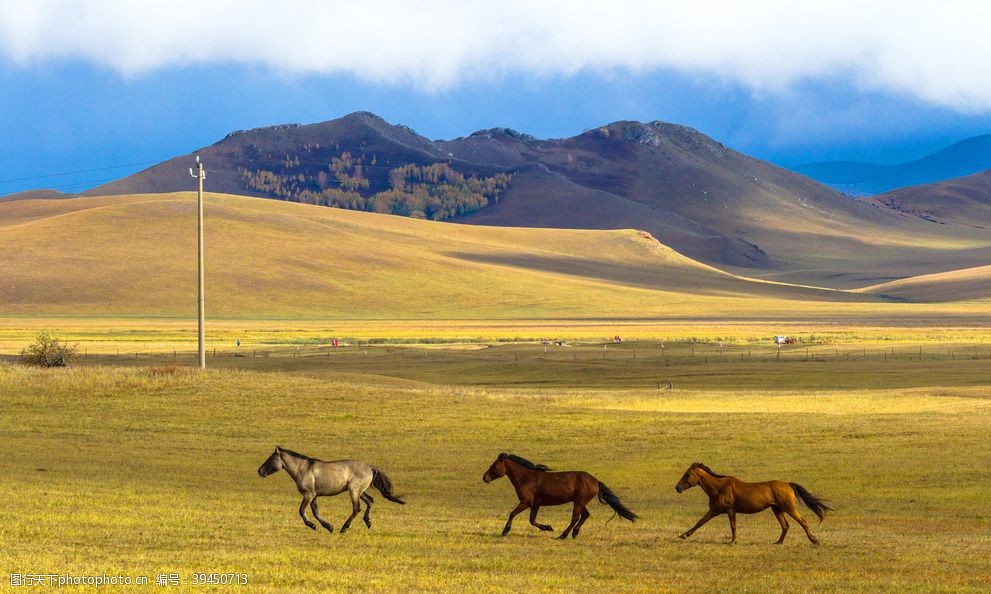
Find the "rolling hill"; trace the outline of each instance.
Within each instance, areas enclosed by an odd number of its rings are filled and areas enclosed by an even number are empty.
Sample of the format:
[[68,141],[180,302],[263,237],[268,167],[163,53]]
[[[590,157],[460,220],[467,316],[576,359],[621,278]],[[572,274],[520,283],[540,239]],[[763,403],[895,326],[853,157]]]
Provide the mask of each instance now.
[[[878,296],[755,281],[728,274],[680,255],[644,232],[505,228],[453,224],[226,195],[209,194],[206,209],[207,310],[210,316],[256,318],[472,318],[651,317],[720,312],[748,316],[760,308],[783,312],[822,308],[820,303],[868,305],[881,302]],[[0,315],[141,316],[188,315],[195,305],[195,193],[176,193],[57,200],[22,200],[0,203],[0,249],[5,255],[4,274],[0,280]]]
[[[973,175],[932,184],[902,188],[867,199],[871,203],[927,221],[937,226],[966,227],[983,230],[991,226],[991,170]],[[914,275],[863,288],[862,291],[916,301],[980,300],[991,297],[991,266],[986,265],[991,259],[984,249],[958,251],[956,255],[960,268],[935,273]]]
[[991,168],[991,135],[983,135],[961,141],[934,153],[912,161],[891,165],[845,161],[813,163],[797,166],[794,170],[848,194],[861,196],[885,193],[898,188],[933,183],[973,174]]
[[984,300],[991,298],[991,265],[907,278],[861,289],[866,293],[880,294],[909,300],[930,302]]
[[906,213],[934,223],[967,226],[982,228],[991,226],[991,169],[977,174],[932,184],[903,188],[873,197],[867,200],[880,206]]
[[63,199],[77,197],[73,194],[67,194],[57,190],[39,189],[41,190],[28,190],[0,196],[0,201],[8,201],[32,199]]
[[[665,123],[616,122],[570,138],[543,140],[500,127],[449,141],[430,141],[404,126],[391,125],[375,115],[361,112],[321,124],[279,126],[236,132],[199,152],[208,166],[208,190],[450,220],[475,225],[592,229],[642,229],[692,259],[740,273],[790,282],[845,288],[960,267],[955,250],[991,250],[991,235],[968,227],[935,229],[917,217],[848,198],[810,179],[734,151],[692,129]],[[184,155],[91,191],[90,195],[166,192],[193,188],[187,170],[193,158]]]

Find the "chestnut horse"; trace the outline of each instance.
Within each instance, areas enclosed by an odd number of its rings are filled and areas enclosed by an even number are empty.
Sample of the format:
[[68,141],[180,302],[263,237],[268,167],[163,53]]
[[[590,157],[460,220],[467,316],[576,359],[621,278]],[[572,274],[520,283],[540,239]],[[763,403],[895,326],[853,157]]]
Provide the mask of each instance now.
[[596,496],[600,502],[609,505],[619,516],[632,522],[638,518],[636,514],[624,506],[616,495],[604,484],[588,473],[583,471],[551,472],[547,466],[536,464],[513,454],[501,453],[482,477],[485,483],[508,475],[520,502],[510,514],[501,535],[505,536],[510,532],[513,517],[530,507],[530,523],[542,531],[553,531],[552,526],[536,523],[536,517],[540,507],[573,503],[572,520],[558,539],[566,539],[570,531],[572,538],[577,537],[582,526],[590,515],[585,506]]
[[818,544],[818,540],[812,534],[807,523],[798,511],[797,502],[798,497],[816,514],[821,522],[826,511],[833,510],[822,499],[814,495],[798,484],[775,481],[752,483],[745,482],[735,477],[717,474],[703,464],[696,462],[688,468],[674,489],[679,493],[698,484],[709,498],[709,510],[692,528],[679,537],[683,539],[690,537],[696,530],[713,518],[724,513],[728,515],[732,535],[731,544],[736,542],[736,513],[750,514],[760,512],[770,507],[780,524],[783,531],[775,544],[782,544],[790,525],[784,514],[790,515],[801,525],[812,544]]

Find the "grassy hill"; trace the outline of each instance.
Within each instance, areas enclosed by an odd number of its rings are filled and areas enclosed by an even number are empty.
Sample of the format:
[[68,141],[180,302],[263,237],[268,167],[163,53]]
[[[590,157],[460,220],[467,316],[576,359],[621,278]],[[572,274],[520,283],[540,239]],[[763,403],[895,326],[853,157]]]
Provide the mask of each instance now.
[[864,288],[863,292],[881,294],[918,301],[957,301],[986,299],[991,298],[991,265],[988,265],[940,273],[912,277]]
[[[755,281],[728,274],[682,256],[645,233],[632,230],[604,231],[502,228],[450,224],[243,197],[208,194],[206,208],[207,311],[214,316],[260,318],[297,317],[338,318],[481,318],[654,317],[718,311],[737,315],[758,310],[791,311],[796,299],[812,305],[821,301],[873,304],[876,296]],[[0,204],[0,249],[5,255],[5,272],[0,288],[0,312],[5,314],[185,316],[195,305],[195,194],[180,193],[62,200],[19,200]]]
[[904,188],[873,197],[870,201],[881,206],[909,214],[927,221],[943,224],[966,226],[980,229],[991,226],[991,169],[974,175],[947,180],[943,182]]

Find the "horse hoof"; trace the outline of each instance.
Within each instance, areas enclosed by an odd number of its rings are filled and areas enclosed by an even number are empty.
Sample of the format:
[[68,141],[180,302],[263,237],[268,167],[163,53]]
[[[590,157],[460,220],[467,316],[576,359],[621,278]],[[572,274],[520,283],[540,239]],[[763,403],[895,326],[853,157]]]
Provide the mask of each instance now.
[[677,538],[684,540],[685,540],[690,536],[687,534],[682,534]]
[[313,530],[316,530],[316,526],[314,524],[310,523],[309,523],[305,525],[309,528]]

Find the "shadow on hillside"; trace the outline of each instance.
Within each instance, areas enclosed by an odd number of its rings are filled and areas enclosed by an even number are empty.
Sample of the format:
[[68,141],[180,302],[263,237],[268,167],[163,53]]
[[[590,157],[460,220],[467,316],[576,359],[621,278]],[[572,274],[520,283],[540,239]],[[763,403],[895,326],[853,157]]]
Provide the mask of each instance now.
[[446,252],[446,256],[470,262],[499,265],[606,281],[632,287],[711,296],[745,296],[816,301],[877,302],[878,296],[825,289],[779,284],[764,283],[704,269],[670,269],[628,265],[611,262],[603,262],[563,256],[543,256],[527,254],[484,254],[460,252]]

